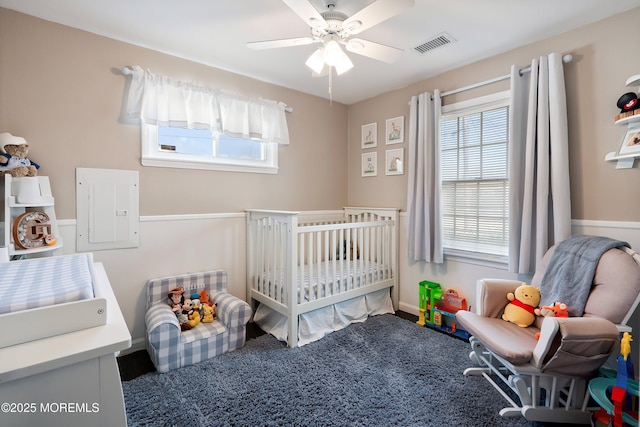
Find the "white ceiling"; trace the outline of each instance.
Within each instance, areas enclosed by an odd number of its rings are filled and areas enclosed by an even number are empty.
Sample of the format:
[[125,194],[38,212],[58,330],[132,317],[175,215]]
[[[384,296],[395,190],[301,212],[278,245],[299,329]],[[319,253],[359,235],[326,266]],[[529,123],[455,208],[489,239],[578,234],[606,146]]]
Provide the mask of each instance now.
[[[318,96],[328,98],[328,77],[313,77],[303,62],[316,48],[315,44],[261,51],[246,48],[246,42],[309,36],[311,30],[293,11],[280,0],[0,0],[0,6],[101,35],[145,47]],[[405,51],[398,62],[390,65],[350,53],[355,68],[333,80],[333,100],[347,104],[351,104],[441,73],[586,24],[640,6],[640,0],[415,0],[415,6],[359,34],[360,38],[399,48]],[[444,32],[454,38],[455,42],[421,55],[413,48]],[[351,16],[374,0],[338,0],[336,9]],[[317,10],[324,11],[325,0],[310,0]],[[112,64],[118,66],[134,64]]]

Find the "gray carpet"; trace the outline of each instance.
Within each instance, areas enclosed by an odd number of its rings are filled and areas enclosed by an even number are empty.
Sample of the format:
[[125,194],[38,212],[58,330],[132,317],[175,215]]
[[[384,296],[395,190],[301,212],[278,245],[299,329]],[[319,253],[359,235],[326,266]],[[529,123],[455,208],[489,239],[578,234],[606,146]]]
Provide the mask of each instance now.
[[519,418],[501,418],[498,413],[505,403],[500,395],[483,378],[462,376],[463,369],[470,365],[468,355],[470,348],[468,343],[392,315],[383,315],[370,318],[362,324],[355,324],[301,348],[291,349],[268,334],[248,341],[243,348],[202,363],[164,374],[150,373],[123,383],[123,388],[129,426],[183,426],[187,427],[222,426],[489,426],[542,426]]

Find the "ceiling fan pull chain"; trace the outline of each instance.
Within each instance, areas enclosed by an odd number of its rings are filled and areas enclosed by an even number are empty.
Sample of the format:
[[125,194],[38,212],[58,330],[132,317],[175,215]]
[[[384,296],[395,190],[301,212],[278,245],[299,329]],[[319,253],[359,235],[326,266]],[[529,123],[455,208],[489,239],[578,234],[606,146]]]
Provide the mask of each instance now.
[[330,107],[332,104],[332,81],[333,71],[333,67],[330,66],[329,69],[329,93]]

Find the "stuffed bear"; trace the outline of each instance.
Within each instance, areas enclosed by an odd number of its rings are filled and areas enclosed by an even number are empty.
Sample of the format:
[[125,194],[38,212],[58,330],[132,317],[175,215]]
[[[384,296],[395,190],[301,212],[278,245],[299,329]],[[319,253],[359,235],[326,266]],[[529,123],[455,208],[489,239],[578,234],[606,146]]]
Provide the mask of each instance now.
[[535,310],[538,306],[541,297],[540,293],[540,289],[523,283],[512,293],[508,293],[506,298],[510,301],[505,308],[502,319],[513,323],[521,327],[528,327],[535,321]]
[[36,176],[40,166],[36,163],[27,158],[29,147],[24,138],[14,136],[6,132],[0,135],[0,172],[9,174],[14,177],[31,176]]

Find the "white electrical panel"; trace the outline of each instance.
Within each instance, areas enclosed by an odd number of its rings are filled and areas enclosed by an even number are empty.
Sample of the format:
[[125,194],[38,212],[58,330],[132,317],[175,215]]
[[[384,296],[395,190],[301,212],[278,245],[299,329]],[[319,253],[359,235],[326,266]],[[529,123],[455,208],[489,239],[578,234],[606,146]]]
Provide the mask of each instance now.
[[139,175],[137,171],[102,169],[76,168],[76,212],[77,252],[111,249],[129,248],[138,247],[139,243]]

